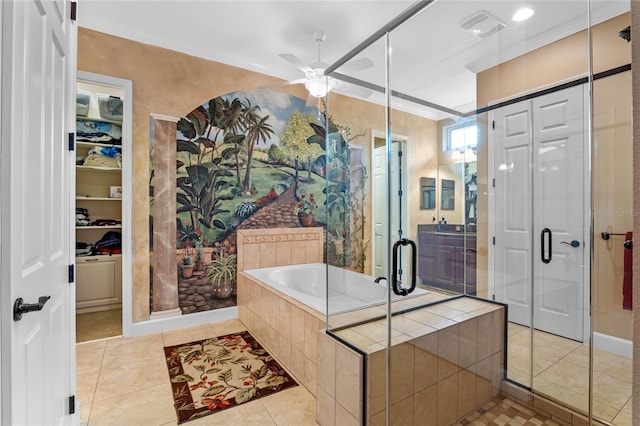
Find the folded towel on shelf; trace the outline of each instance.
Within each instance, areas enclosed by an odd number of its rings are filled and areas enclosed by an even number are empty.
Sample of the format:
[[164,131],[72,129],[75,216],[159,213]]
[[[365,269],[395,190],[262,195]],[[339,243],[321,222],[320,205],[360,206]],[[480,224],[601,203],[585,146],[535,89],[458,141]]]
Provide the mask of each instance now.
[[[631,248],[627,248],[625,243],[624,254],[624,260],[623,287],[623,309],[632,310],[632,292],[633,294],[632,279],[633,272],[632,268],[633,258],[633,253]],[[628,231],[625,235],[625,241],[632,241],[633,233]]]

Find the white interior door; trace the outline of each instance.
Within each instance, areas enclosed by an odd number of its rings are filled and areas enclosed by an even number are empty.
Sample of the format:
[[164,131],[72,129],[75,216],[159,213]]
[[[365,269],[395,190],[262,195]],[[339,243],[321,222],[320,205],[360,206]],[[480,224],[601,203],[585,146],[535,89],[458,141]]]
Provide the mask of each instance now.
[[494,153],[494,174],[495,178],[494,211],[495,246],[494,255],[494,288],[496,300],[509,303],[509,321],[530,326],[532,315],[534,328],[581,341],[583,340],[585,286],[588,282],[584,259],[588,249],[585,233],[585,199],[588,195],[585,172],[588,159],[585,155],[584,86],[575,87],[495,110]]
[[[73,284],[69,284],[69,265],[73,264],[70,187],[72,180],[73,153],[68,149],[68,133],[72,132],[75,78],[75,26],[70,19],[70,1],[25,1],[2,2],[2,99],[1,180],[2,310],[2,424],[37,425],[69,424],[73,422],[69,405],[75,390],[75,365],[73,307]],[[15,299],[22,298],[25,303],[34,304],[43,296],[50,296],[39,311],[25,313],[19,321],[12,314]]]
[[[389,221],[391,232],[391,243],[397,241],[400,237],[400,230],[403,229],[403,237],[407,236],[404,230],[407,226],[406,217],[407,204],[405,195],[400,196],[401,185],[406,187],[406,163],[403,151],[404,142],[398,140],[392,140],[391,151],[389,159],[391,172],[390,180],[388,180],[388,171],[386,151],[386,145],[374,148],[373,161],[374,178],[373,183],[374,262],[374,277],[387,276],[387,263],[390,249],[388,231]],[[403,282],[407,273],[407,257],[402,256]],[[391,204],[388,203],[388,184],[391,184]],[[407,193],[404,189],[402,194]]]
[[531,102],[520,102],[496,110],[494,114],[495,129],[494,134],[494,208],[493,217],[495,234],[494,267],[494,292],[496,300],[509,304],[508,314],[510,321],[527,326],[531,323],[531,156]]
[[[580,341],[583,339],[583,315],[584,287],[589,282],[584,279],[585,266],[584,261],[586,244],[585,227],[584,197],[588,194],[585,190],[587,159],[585,155],[584,106],[584,86],[576,86],[569,89],[553,93],[533,100],[533,180],[533,198],[534,260],[533,264],[534,302],[534,324],[535,328]],[[541,246],[543,240],[537,236],[545,229],[549,229],[552,242],[544,241],[546,247]],[[549,250],[547,260],[542,261],[542,249]]]
[[386,267],[388,251],[387,220],[388,215],[387,190],[387,175],[386,146],[374,148],[373,159],[373,196],[372,201],[373,217],[374,239],[374,276],[379,277],[386,276]]

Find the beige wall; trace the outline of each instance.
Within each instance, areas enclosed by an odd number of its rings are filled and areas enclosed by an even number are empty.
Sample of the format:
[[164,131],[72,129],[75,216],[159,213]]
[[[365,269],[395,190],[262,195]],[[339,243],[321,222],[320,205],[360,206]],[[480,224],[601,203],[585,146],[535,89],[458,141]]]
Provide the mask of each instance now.
[[[86,29],[80,28],[78,36],[78,69],[133,81],[133,206],[133,322],[143,321],[149,319],[149,239],[148,216],[149,148],[149,125],[151,113],[180,117],[191,111],[196,106],[214,97],[238,90],[249,90],[276,82],[274,78],[246,70],[135,42]],[[415,177],[411,176],[409,195],[412,199],[409,228],[412,239],[416,236],[418,223],[422,223],[426,213],[419,210],[419,178],[425,169],[437,167],[437,152],[433,141],[437,141],[437,127],[435,122],[412,115],[398,112],[394,114],[394,133],[408,137],[409,151],[408,161],[410,170],[415,170]],[[384,107],[333,94],[330,114],[335,123],[350,125],[353,134],[365,134],[353,142],[364,147],[363,157],[367,160],[367,170],[370,171],[372,130],[385,130]],[[287,92],[305,99],[307,93],[302,85],[287,87]],[[365,238],[371,240],[371,222],[367,216]],[[368,196],[366,202],[366,211],[368,217],[372,205]],[[370,271],[370,253],[367,257],[366,271]],[[366,190],[368,195],[372,194],[370,182]]]
[[[485,71],[477,74],[477,90],[478,108],[495,102],[587,75],[588,71],[586,32],[581,32]],[[603,244],[596,239],[594,246],[595,256],[599,260],[593,273],[595,281],[594,302],[596,331],[631,340],[630,312],[621,310],[621,268],[619,248],[614,248],[615,240],[610,244]],[[614,144],[623,150],[616,158],[625,155],[630,156],[630,120],[628,107],[630,100],[628,77],[601,80],[594,87],[594,109],[602,123],[604,113],[608,115],[606,127],[596,134],[596,144]],[[592,32],[593,48],[593,72],[597,73],[631,63],[631,45],[616,35],[630,23],[630,14],[624,14],[594,27]],[[617,201],[617,205],[611,205],[611,195],[603,185],[606,180],[599,179],[594,186],[594,205],[603,209],[610,208],[631,211],[629,196],[632,194],[631,181],[632,166],[623,161],[613,174],[614,169],[611,154],[602,149],[594,159],[594,170],[608,177],[607,182],[615,177],[616,197],[628,201]],[[479,147],[478,160],[478,202],[479,218],[485,220],[488,207],[486,121],[486,114],[479,118],[484,124],[481,134],[485,135]],[[478,233],[478,289],[487,289],[487,257],[488,237],[485,224],[479,222]],[[615,221],[608,224],[601,222],[596,223],[606,229],[608,225],[618,233],[630,229],[630,222]],[[601,228],[596,227],[594,231],[598,237]]]

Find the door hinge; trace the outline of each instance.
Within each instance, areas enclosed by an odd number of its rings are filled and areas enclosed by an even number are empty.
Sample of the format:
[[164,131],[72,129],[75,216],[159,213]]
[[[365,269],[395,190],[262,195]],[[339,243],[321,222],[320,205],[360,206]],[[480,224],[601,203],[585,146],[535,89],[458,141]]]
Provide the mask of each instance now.
[[401,190],[399,190],[398,193],[399,196],[402,196],[403,195],[403,191]]
[[496,300],[495,295],[494,293],[492,296],[492,300],[495,301]]
[[403,152],[402,151],[398,151],[398,157],[402,157],[403,156]]
[[492,244],[495,245],[496,241],[496,239],[494,235],[492,238]]
[[70,6],[70,18],[72,21],[76,21],[77,19],[77,2],[73,1]]
[[73,283],[75,280],[75,268],[73,264],[68,266],[68,281],[69,283]]
[[75,413],[75,395],[73,395],[69,397],[69,413],[70,415]]
[[69,151],[74,151],[75,149],[75,133],[72,132],[68,134],[68,141]]
[[495,189],[496,183],[496,181],[494,177],[492,180],[492,185]]
[[493,120],[492,123],[492,129],[495,130],[495,120]]

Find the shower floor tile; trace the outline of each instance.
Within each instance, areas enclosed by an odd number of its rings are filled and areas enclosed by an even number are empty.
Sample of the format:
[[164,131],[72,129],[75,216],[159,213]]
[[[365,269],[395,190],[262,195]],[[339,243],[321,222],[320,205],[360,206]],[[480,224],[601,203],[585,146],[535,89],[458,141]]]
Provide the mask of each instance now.
[[[588,409],[589,347],[578,342],[534,329],[533,342],[533,388],[535,392],[561,402],[585,413]],[[593,411],[595,416],[619,426],[631,425],[630,419],[632,363],[631,359],[599,349],[593,348],[594,371],[593,382]],[[528,328],[517,324],[508,323],[508,378],[530,387],[531,343],[531,336]]]

